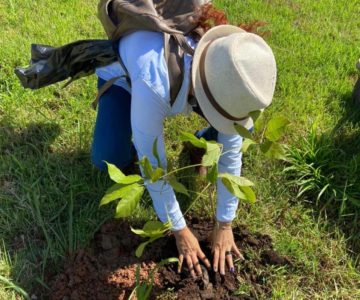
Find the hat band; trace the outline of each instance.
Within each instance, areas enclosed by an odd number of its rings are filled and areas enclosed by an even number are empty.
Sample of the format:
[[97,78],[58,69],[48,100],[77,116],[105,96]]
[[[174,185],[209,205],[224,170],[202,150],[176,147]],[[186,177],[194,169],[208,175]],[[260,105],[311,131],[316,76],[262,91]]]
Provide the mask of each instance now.
[[216,111],[226,118],[233,121],[241,121],[246,119],[248,117],[237,118],[231,115],[220,106],[211,92],[209,88],[208,81],[207,83],[205,72],[205,60],[209,47],[214,41],[213,39],[204,49],[200,59],[199,66],[200,77],[202,86],[205,93],[209,101]]

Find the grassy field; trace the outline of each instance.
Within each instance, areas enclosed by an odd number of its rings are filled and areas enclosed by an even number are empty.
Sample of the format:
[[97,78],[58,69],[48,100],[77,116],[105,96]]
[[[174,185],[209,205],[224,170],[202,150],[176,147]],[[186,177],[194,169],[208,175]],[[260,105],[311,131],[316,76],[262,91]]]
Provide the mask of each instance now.
[[[272,32],[268,40],[275,53],[278,66],[278,81],[274,103],[265,115],[283,114],[292,122],[285,140],[290,148],[288,164],[265,160],[258,151],[250,151],[244,158],[244,175],[256,182],[258,201],[253,207],[241,203],[237,221],[247,225],[253,230],[271,235],[278,252],[291,257],[297,267],[291,272],[283,267],[270,269],[273,299],[360,299],[360,273],[357,267],[360,248],[360,109],[351,103],[351,91],[357,77],[355,63],[360,56],[360,6],[357,0],[290,1],[286,0],[216,0],[216,4],[227,12],[233,24],[262,19],[268,23],[266,29]],[[44,270],[50,263],[56,270],[68,254],[87,244],[98,227],[114,213],[110,207],[98,209],[99,200],[110,183],[106,175],[98,172],[92,167],[89,154],[95,115],[90,105],[95,96],[95,77],[80,80],[63,90],[60,84],[37,91],[24,90],[13,73],[14,67],[28,65],[31,42],[55,45],[61,45],[75,40],[91,38],[105,38],[95,13],[97,1],[73,0],[52,1],[48,0],[0,0],[0,229],[0,299],[19,299],[24,293],[19,287],[30,293],[35,286],[44,284]],[[177,136],[184,127],[190,132],[201,127],[201,122],[194,116],[190,118],[177,117],[166,122],[166,134],[169,160],[175,167],[182,148]],[[142,208],[136,218],[155,215],[151,209]],[[193,213],[200,213],[200,209],[194,205]]]

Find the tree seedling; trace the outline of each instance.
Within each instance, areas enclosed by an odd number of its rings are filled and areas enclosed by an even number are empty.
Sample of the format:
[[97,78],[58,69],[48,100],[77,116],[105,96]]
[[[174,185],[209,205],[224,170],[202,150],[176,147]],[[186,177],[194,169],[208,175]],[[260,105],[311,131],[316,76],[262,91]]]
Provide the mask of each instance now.
[[[123,218],[131,216],[138,205],[141,198],[145,190],[145,185],[161,181],[165,184],[170,184],[176,192],[190,196],[188,189],[181,183],[177,179],[175,175],[179,171],[197,166],[198,165],[190,165],[167,172],[162,168],[161,163],[157,149],[157,139],[154,140],[153,147],[153,154],[157,161],[157,166],[153,167],[148,157],[143,157],[139,162],[142,171],[143,177],[136,175],[126,175],[113,164],[107,163],[109,176],[115,183],[106,192],[100,203],[100,207],[116,200],[119,200],[116,207],[115,218]],[[255,184],[244,177],[236,176],[226,173],[218,173],[218,163],[222,152],[221,145],[214,141],[208,141],[203,138],[198,138],[194,135],[183,131],[180,135],[180,141],[189,142],[194,146],[205,150],[201,165],[208,168],[208,172],[205,178],[208,184],[203,190],[195,199],[194,204],[210,186],[215,184],[219,178],[229,192],[241,200],[251,204],[255,203],[256,196],[252,188]],[[260,139],[256,140],[251,132],[240,124],[234,124],[236,130],[244,139],[242,149],[245,153],[251,145],[258,145],[260,149],[267,157],[285,160],[285,153],[283,145],[278,143],[279,139],[283,136],[289,123],[287,119],[281,116],[275,116],[268,122],[263,131]],[[158,221],[147,221],[142,229],[137,229],[131,228],[133,233],[149,239],[139,245],[135,252],[136,256],[140,257],[148,244],[166,235],[171,229],[173,225],[170,221],[164,224]],[[256,111],[249,114],[256,126],[258,121],[262,115],[261,111]],[[189,212],[191,205],[185,213]]]

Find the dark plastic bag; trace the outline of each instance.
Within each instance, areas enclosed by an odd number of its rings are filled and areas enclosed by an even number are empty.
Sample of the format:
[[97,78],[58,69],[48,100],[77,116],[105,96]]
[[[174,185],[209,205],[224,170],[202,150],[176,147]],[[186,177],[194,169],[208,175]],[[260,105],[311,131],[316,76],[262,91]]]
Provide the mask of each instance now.
[[71,82],[79,78],[93,74],[96,68],[102,67],[111,64],[117,60],[117,52],[114,42],[107,40],[81,40],[57,48],[46,45],[33,44],[31,47],[31,55],[30,66],[26,68],[19,67],[15,68],[15,73],[20,80],[23,88],[37,89],[71,78]]

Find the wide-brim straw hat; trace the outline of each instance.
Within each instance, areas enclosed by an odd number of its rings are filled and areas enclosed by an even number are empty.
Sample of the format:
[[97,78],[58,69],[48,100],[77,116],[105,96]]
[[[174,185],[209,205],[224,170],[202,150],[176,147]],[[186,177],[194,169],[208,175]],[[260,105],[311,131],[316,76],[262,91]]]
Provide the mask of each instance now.
[[248,116],[250,112],[264,109],[270,105],[273,97],[276,80],[276,63],[272,50],[260,36],[245,31],[235,26],[229,25],[219,25],[206,32],[197,45],[193,59],[192,68],[192,82],[196,98],[204,115],[211,125],[220,132],[227,134],[237,134],[233,123],[238,123],[249,129],[253,126],[253,120]]

